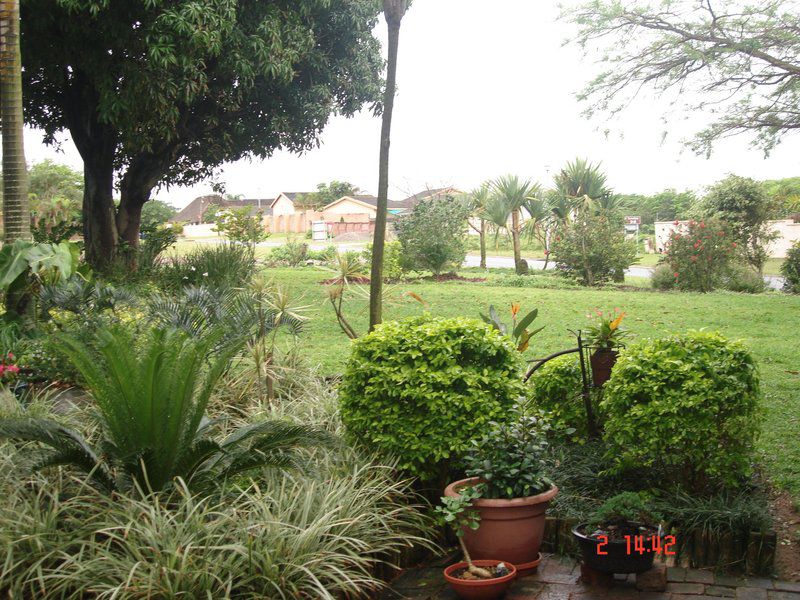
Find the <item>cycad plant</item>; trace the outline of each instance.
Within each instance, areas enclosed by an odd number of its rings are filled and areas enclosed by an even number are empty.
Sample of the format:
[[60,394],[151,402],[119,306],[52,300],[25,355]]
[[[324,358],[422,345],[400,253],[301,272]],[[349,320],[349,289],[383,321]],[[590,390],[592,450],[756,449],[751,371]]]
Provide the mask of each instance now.
[[49,419],[7,419],[0,421],[0,437],[40,443],[41,447],[31,455],[34,470],[55,465],[70,465],[87,472],[95,483],[109,491],[135,489],[151,492],[165,490],[178,476],[194,487],[202,487],[252,469],[263,467],[291,468],[302,464],[301,447],[328,444],[331,440],[330,435],[316,428],[279,421],[267,421],[241,427],[219,441],[212,437],[217,422],[206,418],[205,410],[214,388],[242,343],[230,342],[220,349],[218,343],[222,336],[218,329],[195,337],[174,329],[152,329],[141,344],[122,328],[99,330],[96,350],[71,337],[62,336],[54,343],[57,349],[68,356],[80,373],[99,410],[99,434],[93,444],[77,432]]
[[303,330],[306,318],[301,314],[305,307],[295,306],[284,289],[265,279],[257,279],[243,289],[225,289],[202,287],[188,287],[177,297],[157,296],[151,300],[150,311],[156,322],[183,330],[190,335],[201,335],[214,329],[225,332],[217,344],[223,346],[240,338],[245,340],[256,371],[258,388],[269,402],[274,399],[275,359],[278,331],[285,330],[293,336],[299,335]]
[[585,159],[576,158],[573,162],[569,162],[554,178],[554,182],[559,193],[564,198],[577,210],[590,209],[595,211],[604,210],[609,210],[613,207],[614,199],[613,193],[606,183],[606,176],[600,168],[600,164],[594,164]]
[[521,220],[521,209],[529,198],[535,196],[540,190],[540,186],[528,180],[522,180],[516,175],[506,175],[493,182],[493,188],[495,197],[502,202],[510,213],[512,222],[511,227],[512,241],[516,271],[519,275],[528,271],[522,263],[520,244]]

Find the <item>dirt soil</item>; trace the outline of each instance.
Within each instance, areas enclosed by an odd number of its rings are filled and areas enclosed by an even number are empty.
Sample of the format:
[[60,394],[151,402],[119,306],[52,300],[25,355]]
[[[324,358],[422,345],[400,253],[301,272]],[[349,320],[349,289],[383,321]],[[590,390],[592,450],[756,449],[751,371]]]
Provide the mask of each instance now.
[[775,570],[779,579],[791,581],[800,581],[800,514],[795,508],[789,494],[781,491],[775,491],[771,504],[771,511],[777,536],[777,542],[775,560]]

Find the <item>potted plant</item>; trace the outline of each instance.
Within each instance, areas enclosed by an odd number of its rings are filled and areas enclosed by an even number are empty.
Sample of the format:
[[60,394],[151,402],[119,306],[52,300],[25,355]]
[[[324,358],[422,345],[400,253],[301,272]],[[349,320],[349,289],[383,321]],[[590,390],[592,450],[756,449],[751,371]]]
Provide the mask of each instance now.
[[588,330],[587,345],[594,349],[590,357],[590,364],[592,372],[592,379],[595,386],[600,387],[606,383],[610,377],[611,371],[617,359],[618,353],[617,348],[622,345],[622,340],[627,336],[627,332],[619,326],[626,314],[615,308],[613,312],[604,314],[601,310],[596,310],[596,321]]
[[465,457],[467,478],[450,484],[445,490],[445,497],[454,498],[466,496],[472,499],[472,504],[479,516],[480,527],[464,529],[463,540],[472,557],[478,559],[501,558],[515,565],[520,576],[531,573],[540,562],[539,554],[545,526],[545,511],[559,489],[548,479],[544,456],[547,444],[545,437],[547,425],[534,417],[525,417],[508,424],[491,423],[489,431],[480,439],[475,441]]
[[473,561],[463,539],[465,531],[474,530],[479,527],[479,515],[472,505],[473,501],[482,494],[481,485],[468,487],[459,497],[442,497],[442,506],[437,507],[441,522],[452,528],[460,544],[464,560],[449,566],[444,571],[444,578],[459,597],[465,600],[492,600],[503,595],[516,575],[516,569],[513,564],[497,560],[479,560]]
[[669,553],[669,538],[674,544],[674,538],[668,535],[666,539],[661,535],[660,518],[650,509],[646,500],[642,495],[631,492],[625,492],[612,497],[600,506],[587,523],[580,524],[574,528],[572,532],[581,550],[583,563],[590,568],[603,573],[641,573],[651,569],[656,554]]

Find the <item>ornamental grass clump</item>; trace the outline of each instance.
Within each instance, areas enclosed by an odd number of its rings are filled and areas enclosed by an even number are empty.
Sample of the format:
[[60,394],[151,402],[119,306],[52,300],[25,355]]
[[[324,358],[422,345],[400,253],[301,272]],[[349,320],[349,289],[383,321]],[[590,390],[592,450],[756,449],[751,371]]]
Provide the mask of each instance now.
[[601,406],[605,419],[604,439],[608,445],[608,454],[617,470],[657,467],[663,469],[665,477],[691,490],[701,490],[719,485],[736,486],[744,483],[752,470],[755,442],[760,429],[761,417],[759,406],[761,395],[758,371],[752,354],[739,342],[729,341],[718,333],[695,331],[659,339],[644,340],[631,345],[621,353],[605,391]]
[[444,319],[427,315],[383,324],[370,333],[354,342],[339,391],[343,421],[351,438],[382,453],[396,456],[403,471],[426,480],[445,483],[451,462],[459,459],[474,440],[479,438],[492,421],[504,422],[514,417],[517,403],[524,390],[520,380],[521,356],[507,336],[476,320],[461,318]]

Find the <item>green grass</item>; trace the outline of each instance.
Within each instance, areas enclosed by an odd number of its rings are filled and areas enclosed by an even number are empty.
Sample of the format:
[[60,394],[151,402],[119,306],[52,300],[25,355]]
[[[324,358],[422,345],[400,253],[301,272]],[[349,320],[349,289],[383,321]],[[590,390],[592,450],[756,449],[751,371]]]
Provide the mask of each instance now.
[[[523,310],[539,307],[540,315],[537,324],[547,326],[535,339],[527,355],[531,358],[573,346],[575,341],[568,330],[586,326],[586,312],[594,307],[619,308],[627,313],[626,326],[636,337],[662,336],[673,331],[706,328],[718,330],[730,338],[744,340],[759,361],[763,381],[765,424],[759,447],[763,463],[774,482],[792,493],[796,502],[800,502],[800,368],[797,358],[797,342],[793,325],[800,321],[800,297],[775,293],[748,295],[723,292],[704,294],[607,289],[550,289],[492,286],[481,283],[446,283],[416,282],[397,285],[385,310],[385,320],[420,314],[425,309],[416,301],[401,295],[413,291],[428,303],[427,310],[436,315],[477,317],[492,302],[502,314],[513,301],[521,301]],[[309,268],[295,269],[272,269],[268,272],[309,306],[310,324],[301,342],[304,352],[328,373],[340,373],[348,355],[349,341],[339,329],[327,300],[325,287],[318,282],[331,277],[330,272]],[[347,304],[347,314],[357,331],[362,334],[367,330],[368,315],[366,299],[356,297]],[[641,281],[629,281],[628,285],[644,285]],[[476,277],[477,271],[470,271],[469,276]]]

